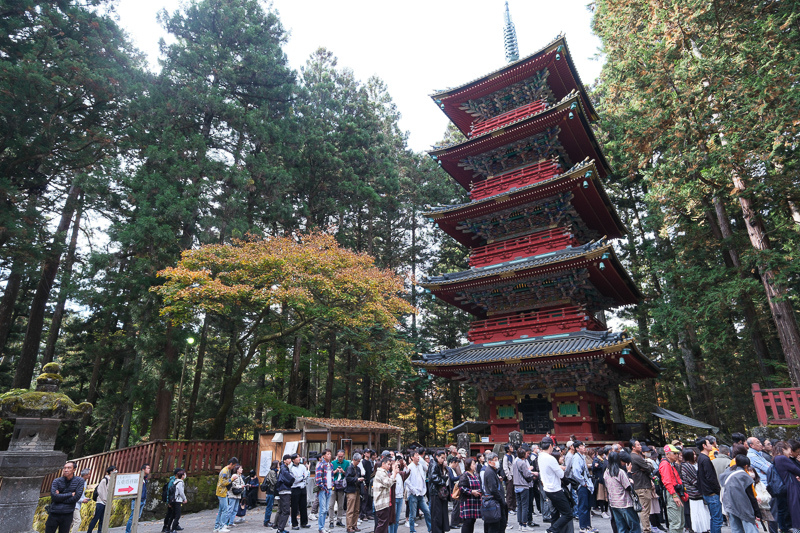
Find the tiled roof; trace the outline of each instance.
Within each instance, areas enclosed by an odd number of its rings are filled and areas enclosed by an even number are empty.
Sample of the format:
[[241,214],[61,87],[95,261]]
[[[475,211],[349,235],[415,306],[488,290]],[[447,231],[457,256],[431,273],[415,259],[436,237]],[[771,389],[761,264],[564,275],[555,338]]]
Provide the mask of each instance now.
[[[589,331],[584,331],[480,344],[474,344],[433,354],[422,354],[422,360],[414,363],[419,366],[428,367],[465,365],[499,362],[510,360],[531,359],[596,351],[616,346],[633,345],[632,341],[627,340],[624,333],[611,333],[607,331]],[[657,369],[656,365],[643,356],[650,366]]]
[[452,204],[441,206],[432,207],[426,212],[422,213],[423,217],[457,210],[469,206],[473,206],[488,202],[493,202],[496,198],[540,187],[547,184],[581,172],[586,170],[590,167],[595,168],[594,160],[587,158],[574,165],[568,170],[549,179],[520,187],[515,187],[503,192],[490,196],[469,202],[460,204]]
[[605,248],[611,249],[610,245],[606,243],[604,238],[596,242],[591,242],[584,245],[568,248],[554,252],[545,253],[531,257],[517,259],[483,267],[475,268],[465,271],[444,274],[440,276],[428,276],[420,284],[421,286],[460,282],[482,277],[493,276],[503,272],[523,270],[538,266],[567,260],[581,256],[593,251]]
[[401,432],[402,428],[374,421],[342,419],[321,418],[305,417],[299,417],[298,422],[306,422],[310,424],[336,430],[343,429],[345,430],[350,429],[356,430],[360,429],[371,430],[380,430],[388,432]]

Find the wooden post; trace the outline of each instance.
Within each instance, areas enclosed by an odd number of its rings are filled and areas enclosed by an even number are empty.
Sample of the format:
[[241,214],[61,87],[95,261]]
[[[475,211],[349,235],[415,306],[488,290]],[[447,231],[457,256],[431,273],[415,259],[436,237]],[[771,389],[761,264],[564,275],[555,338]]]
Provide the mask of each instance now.
[[[116,472],[112,472],[110,475],[107,487],[107,494],[106,503],[103,516],[103,521],[101,533],[108,533],[109,529],[109,523],[111,518],[113,503],[113,496],[117,474]],[[94,490],[98,490],[96,486]]]
[[401,452],[402,450],[402,434],[403,433],[399,432],[397,434],[397,452]]
[[752,392],[756,411],[758,420],[761,426],[766,426],[768,423],[768,419],[766,409],[764,402],[763,396],[759,386],[757,383],[752,383]]
[[132,526],[131,533],[137,533],[138,528],[139,516],[139,510],[141,502],[143,485],[145,472],[141,471],[139,478],[139,482],[135,504],[132,510],[133,516]]
[[335,456],[335,452],[333,451],[332,442],[331,430],[329,428],[326,433],[327,437],[326,448],[331,449]]

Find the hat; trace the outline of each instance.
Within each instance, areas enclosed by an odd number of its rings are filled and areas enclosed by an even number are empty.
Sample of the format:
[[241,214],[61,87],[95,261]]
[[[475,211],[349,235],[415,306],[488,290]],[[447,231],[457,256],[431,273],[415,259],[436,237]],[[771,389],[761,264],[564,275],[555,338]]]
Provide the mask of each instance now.
[[664,452],[667,453],[671,453],[669,452],[676,453],[680,453],[680,450],[675,446],[671,444],[669,444],[664,446]]
[[574,444],[575,443],[571,440],[566,443],[566,447],[569,448],[573,446]]
[[643,453],[646,452],[650,452],[651,450],[651,448],[646,445],[647,444],[641,443],[641,448]]
[[682,444],[682,442],[680,440],[676,439],[671,442],[671,444],[674,446],[681,446]]
[[460,455],[466,455],[467,452],[466,451],[464,448],[459,448],[457,453]]

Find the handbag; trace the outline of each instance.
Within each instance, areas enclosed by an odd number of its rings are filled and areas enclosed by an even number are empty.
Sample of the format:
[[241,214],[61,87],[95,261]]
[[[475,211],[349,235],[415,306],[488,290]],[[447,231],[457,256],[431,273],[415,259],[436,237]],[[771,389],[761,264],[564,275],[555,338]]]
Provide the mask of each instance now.
[[496,523],[500,521],[501,517],[501,508],[499,503],[490,497],[483,497],[481,503],[481,515],[485,523]]
[[439,488],[437,492],[438,496],[441,500],[447,500],[450,495],[450,493],[446,485],[444,485],[440,487]]
[[335,480],[333,483],[333,486],[335,490],[344,490],[346,487],[346,481],[343,479],[339,480]]
[[543,495],[542,502],[542,510],[541,508],[542,516],[542,520],[545,522],[552,522],[553,516],[555,510],[553,505],[550,499]]
[[631,486],[628,486],[627,489],[632,500],[633,504],[633,508],[634,512],[638,513],[642,512],[643,508],[638,495]]
[[232,489],[232,493],[235,495],[239,495],[243,493],[244,489],[244,487],[233,487]]
[[451,499],[456,500],[460,499],[461,492],[459,484],[455,484],[455,486],[451,494]]

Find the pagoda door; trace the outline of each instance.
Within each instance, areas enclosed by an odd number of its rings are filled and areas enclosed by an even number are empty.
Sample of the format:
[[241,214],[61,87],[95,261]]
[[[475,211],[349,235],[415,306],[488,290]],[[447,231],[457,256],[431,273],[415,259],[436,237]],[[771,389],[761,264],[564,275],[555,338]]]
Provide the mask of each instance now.
[[553,430],[554,424],[551,418],[552,408],[552,404],[547,398],[531,398],[527,394],[520,404],[518,410],[522,416],[522,420],[520,426],[521,431],[526,434],[545,434]]

